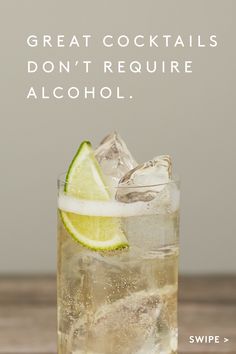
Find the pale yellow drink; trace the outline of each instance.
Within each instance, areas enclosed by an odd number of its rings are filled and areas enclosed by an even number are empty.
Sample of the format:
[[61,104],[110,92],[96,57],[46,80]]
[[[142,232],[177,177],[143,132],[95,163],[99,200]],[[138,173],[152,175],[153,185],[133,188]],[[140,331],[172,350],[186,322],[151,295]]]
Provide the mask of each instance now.
[[[146,211],[142,214],[142,209],[130,204],[128,213],[121,203],[117,203],[117,219],[128,240],[129,247],[114,251],[98,251],[90,250],[74,240],[65,227],[62,221],[60,212],[63,208],[63,203],[59,203],[58,226],[58,354],[172,354],[177,353],[177,292],[178,270],[178,243],[179,221],[178,206],[169,209]],[[116,210],[115,201],[109,209],[109,203],[98,203],[92,208],[86,208],[92,210],[90,216],[93,223],[93,210],[107,218],[113,218]],[[74,216],[79,215],[80,208],[73,206]]]

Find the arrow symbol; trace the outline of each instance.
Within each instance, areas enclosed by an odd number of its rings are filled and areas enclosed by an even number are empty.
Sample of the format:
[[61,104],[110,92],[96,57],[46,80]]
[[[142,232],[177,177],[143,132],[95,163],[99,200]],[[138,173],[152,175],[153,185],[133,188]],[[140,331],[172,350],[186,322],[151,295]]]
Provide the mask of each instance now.
[[224,338],[224,343],[229,341],[229,339],[228,338]]

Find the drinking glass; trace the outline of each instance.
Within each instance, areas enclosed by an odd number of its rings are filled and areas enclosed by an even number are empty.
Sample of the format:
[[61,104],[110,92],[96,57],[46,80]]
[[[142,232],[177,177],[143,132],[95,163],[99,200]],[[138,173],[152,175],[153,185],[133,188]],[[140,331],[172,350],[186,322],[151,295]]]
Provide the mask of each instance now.
[[[150,191],[159,191],[159,196],[152,200],[143,202],[130,200],[126,203],[115,201],[110,202],[85,200],[81,201],[68,197],[65,193],[65,184],[64,180],[58,180],[58,350],[59,354],[177,354],[177,298],[178,276],[179,202],[179,182],[175,180],[169,182],[164,185],[140,186],[138,193],[145,193]],[[63,222],[62,217],[63,211],[83,222],[83,217],[89,217],[95,231],[99,228],[104,220],[118,222],[128,241],[129,246],[119,250],[96,251],[83,246],[71,236]]]

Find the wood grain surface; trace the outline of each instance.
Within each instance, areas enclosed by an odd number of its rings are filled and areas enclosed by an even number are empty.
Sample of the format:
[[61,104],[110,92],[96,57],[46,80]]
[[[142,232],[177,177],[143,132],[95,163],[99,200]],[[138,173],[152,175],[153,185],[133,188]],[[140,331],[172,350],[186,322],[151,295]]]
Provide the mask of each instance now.
[[[179,304],[179,354],[204,353],[221,353],[236,354],[236,276],[206,276],[204,277],[198,276],[192,277],[180,277]],[[36,276],[20,277],[0,277],[0,354],[54,354],[57,352],[56,347],[56,280],[54,276]],[[189,335],[219,335],[221,340],[220,344],[189,344]],[[230,340],[226,343],[223,343],[224,336]]]

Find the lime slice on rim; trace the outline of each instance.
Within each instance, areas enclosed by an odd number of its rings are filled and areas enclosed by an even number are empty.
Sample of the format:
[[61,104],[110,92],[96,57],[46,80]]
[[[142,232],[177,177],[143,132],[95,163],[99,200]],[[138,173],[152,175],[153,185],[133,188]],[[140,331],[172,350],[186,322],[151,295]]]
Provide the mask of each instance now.
[[[109,217],[85,216],[61,210],[60,212],[63,223],[65,227],[71,236],[85,247],[95,250],[114,250],[128,246],[127,240],[121,228],[120,220],[119,218]],[[66,177],[66,181],[64,191],[66,195],[80,199],[102,201],[110,201],[110,195],[105,183],[101,169],[95,157],[90,143],[85,140],[80,146],[68,170]]]

